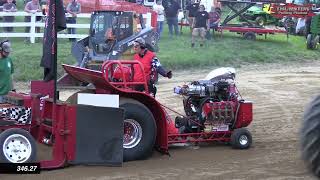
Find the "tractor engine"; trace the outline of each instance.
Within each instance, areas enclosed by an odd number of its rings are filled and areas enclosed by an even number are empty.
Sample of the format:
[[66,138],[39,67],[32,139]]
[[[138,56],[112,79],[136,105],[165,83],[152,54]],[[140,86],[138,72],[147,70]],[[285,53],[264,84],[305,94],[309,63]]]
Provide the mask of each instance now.
[[175,123],[177,128],[181,129],[185,133],[204,131],[206,132],[217,131],[228,131],[231,125],[231,128],[235,121],[235,115],[237,110],[238,104],[238,93],[234,82],[235,74],[233,68],[221,68],[210,72],[211,76],[208,77],[204,80],[194,81],[190,83],[180,86],[174,88],[175,93],[183,96],[183,104],[185,113],[188,117],[177,117]]

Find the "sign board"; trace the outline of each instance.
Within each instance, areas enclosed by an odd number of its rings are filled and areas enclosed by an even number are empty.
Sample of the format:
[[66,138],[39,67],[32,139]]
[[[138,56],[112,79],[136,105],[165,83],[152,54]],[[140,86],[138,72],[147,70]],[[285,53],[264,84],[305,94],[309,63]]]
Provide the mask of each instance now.
[[291,17],[302,18],[313,16],[316,14],[312,11],[312,4],[300,5],[290,3],[288,4],[281,5],[279,4],[272,4],[271,9],[271,15],[275,17],[281,18],[285,16]]
[[118,108],[119,106],[119,95],[105,94],[96,94],[78,93],[78,104],[87,105],[98,106],[105,107],[109,107]]

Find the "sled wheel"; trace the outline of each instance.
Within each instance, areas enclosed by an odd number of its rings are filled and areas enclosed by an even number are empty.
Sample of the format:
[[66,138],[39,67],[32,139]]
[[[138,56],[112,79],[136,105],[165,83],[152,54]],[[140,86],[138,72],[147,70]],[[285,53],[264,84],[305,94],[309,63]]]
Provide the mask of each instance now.
[[254,32],[247,32],[245,33],[244,34],[244,38],[247,40],[251,40],[252,41],[256,40],[256,36]]
[[311,172],[318,177],[320,177],[320,130],[319,132],[320,126],[320,95],[318,95],[308,104],[304,111],[303,118],[303,122],[300,131],[300,146],[302,155],[302,159],[306,162],[306,164]]
[[313,44],[313,35],[312,34],[308,34],[307,39],[307,43],[306,41],[307,45],[307,49],[312,49],[310,50],[314,49]]
[[256,17],[255,21],[257,25],[262,26],[264,26],[266,21],[264,17],[260,16],[259,16],[257,17]]
[[252,142],[252,136],[250,132],[246,129],[245,128],[241,128],[239,129],[235,129],[232,134],[231,137],[231,144],[233,148],[238,149],[247,149],[251,146]]
[[155,143],[157,130],[155,121],[153,115],[147,107],[141,103],[137,101],[130,99],[120,99],[120,107],[125,110],[124,119],[124,124],[123,147],[124,148],[123,157],[124,161],[128,161],[145,159],[151,156],[152,151]]
[[26,163],[35,162],[36,160],[37,151],[36,147],[36,143],[34,139],[28,131],[21,129],[16,128],[12,128],[4,131],[0,134],[0,162],[9,163]]

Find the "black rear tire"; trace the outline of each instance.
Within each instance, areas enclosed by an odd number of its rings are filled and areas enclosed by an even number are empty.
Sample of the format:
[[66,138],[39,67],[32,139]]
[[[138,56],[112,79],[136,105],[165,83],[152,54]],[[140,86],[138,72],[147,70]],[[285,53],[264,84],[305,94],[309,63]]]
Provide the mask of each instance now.
[[[141,126],[142,132],[142,138],[136,146],[132,148],[124,148],[123,155],[123,161],[129,161],[146,159],[151,156],[153,148],[155,143],[157,130],[156,124],[153,115],[147,107],[141,103],[133,99],[121,98],[119,107],[125,109],[124,116],[124,120],[128,119],[132,119],[136,121]],[[83,90],[76,93],[71,96],[66,101],[71,104],[77,104],[77,93],[94,93],[94,90]]]
[[302,155],[302,159],[304,160],[306,164],[309,169],[315,176],[320,177],[320,95],[318,95],[313,99],[312,99],[306,107],[304,111],[303,118],[303,122],[300,131],[300,146]]
[[246,129],[245,128],[241,128],[239,129],[235,129],[232,134],[231,137],[231,144],[233,148],[238,149],[246,149],[250,148],[250,147],[252,143],[252,136],[250,132]]
[[[29,132],[25,130],[17,128],[11,128],[1,132],[0,137],[0,163],[29,163],[36,162],[37,150],[36,142]],[[22,160],[21,158],[20,162],[11,162],[6,156],[4,150],[5,142],[7,142],[8,138],[12,139],[12,143],[14,140],[19,141],[20,139],[20,143],[25,145],[15,150],[18,150],[21,152],[22,151],[26,151],[30,150],[31,152],[29,156],[27,157],[25,157],[21,156]],[[27,150],[23,148],[26,147],[25,140],[28,140],[27,144],[29,149]],[[10,153],[10,150],[6,152],[8,156],[12,156],[11,155],[7,153]],[[12,138],[12,134],[14,136],[20,136],[16,138]],[[10,148],[13,148],[11,145]],[[9,145],[8,148],[9,150]]]
[[141,126],[142,132],[142,137],[139,143],[135,146],[131,148],[124,148],[123,155],[123,160],[125,161],[129,161],[146,159],[151,156],[155,143],[156,138],[157,130],[156,124],[153,115],[147,107],[141,103],[135,100],[129,99],[120,99],[120,107],[125,109],[125,113],[124,118],[125,120],[132,119],[136,121]]

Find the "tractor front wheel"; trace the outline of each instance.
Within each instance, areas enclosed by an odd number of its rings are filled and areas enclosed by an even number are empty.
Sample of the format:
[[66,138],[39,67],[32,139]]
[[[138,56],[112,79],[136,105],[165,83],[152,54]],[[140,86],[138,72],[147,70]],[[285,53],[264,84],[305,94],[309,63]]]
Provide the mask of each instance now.
[[250,132],[246,129],[245,128],[241,128],[239,129],[235,129],[232,134],[231,137],[231,144],[233,148],[240,149],[247,149],[251,146],[252,142],[252,136]]
[[308,104],[304,111],[303,118],[303,122],[300,131],[300,144],[302,156],[302,158],[312,173],[318,177],[320,177],[320,122],[320,95],[318,95]]
[[151,156],[153,148],[155,143],[157,130],[155,120],[152,113],[150,111],[146,106],[139,102],[131,99],[120,99],[120,107],[125,110],[124,124],[123,147],[124,148],[123,157],[124,161],[128,161],[145,159]]
[[28,131],[22,129],[16,128],[12,128],[4,131],[0,134],[0,163],[26,163],[35,162],[37,153],[36,143],[34,139]]

